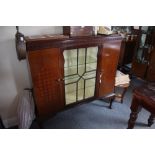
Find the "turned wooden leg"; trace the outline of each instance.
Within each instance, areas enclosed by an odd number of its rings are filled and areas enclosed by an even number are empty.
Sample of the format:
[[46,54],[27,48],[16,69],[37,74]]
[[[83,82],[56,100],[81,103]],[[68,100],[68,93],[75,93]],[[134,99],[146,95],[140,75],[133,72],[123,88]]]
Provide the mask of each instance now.
[[126,129],[133,129],[137,118],[138,116],[138,112],[131,112],[129,121],[128,122],[128,128]]
[[155,114],[151,114],[148,120],[148,126],[151,127],[151,126],[154,122],[155,118]]
[[134,97],[132,101],[131,108],[130,107],[131,111],[130,117],[128,123],[128,128],[126,129],[133,129],[137,118],[138,116],[139,111],[140,113],[141,107],[138,103],[138,100]]

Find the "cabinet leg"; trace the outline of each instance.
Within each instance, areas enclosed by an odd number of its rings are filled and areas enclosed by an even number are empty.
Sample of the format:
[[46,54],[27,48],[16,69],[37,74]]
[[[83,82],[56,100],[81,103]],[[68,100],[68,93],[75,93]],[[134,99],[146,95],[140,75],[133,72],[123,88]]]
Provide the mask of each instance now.
[[148,120],[148,126],[151,127],[154,122],[155,118],[155,114],[151,114]]
[[111,98],[110,100],[110,104],[109,109],[112,109],[112,104],[114,100],[114,98]]

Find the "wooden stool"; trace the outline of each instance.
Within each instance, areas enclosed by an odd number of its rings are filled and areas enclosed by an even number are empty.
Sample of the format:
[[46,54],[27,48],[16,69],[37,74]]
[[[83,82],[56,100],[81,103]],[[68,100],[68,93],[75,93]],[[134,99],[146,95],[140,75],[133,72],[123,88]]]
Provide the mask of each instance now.
[[[129,83],[127,83],[125,84],[116,85],[115,88],[115,95],[116,93],[115,97],[115,101],[122,103],[123,103],[123,99],[126,92],[129,86]],[[116,91],[117,88],[121,88],[122,89],[122,93],[117,94]]]
[[128,122],[128,129],[130,129],[134,128],[135,122],[137,118],[138,114],[139,111],[140,113],[141,108],[144,108],[150,112],[151,114],[148,120],[148,124],[149,128],[154,122],[155,116],[155,83],[149,83],[151,84],[147,84],[139,87],[134,90],[133,99],[132,98],[131,108],[130,106],[131,111],[130,118]]
[[[115,100],[116,102],[120,102],[123,103],[123,99],[126,92],[130,84],[130,79],[128,74],[125,74],[118,70],[117,69],[115,80],[115,92],[116,96],[115,94]],[[117,91],[119,88],[121,91],[119,94]]]

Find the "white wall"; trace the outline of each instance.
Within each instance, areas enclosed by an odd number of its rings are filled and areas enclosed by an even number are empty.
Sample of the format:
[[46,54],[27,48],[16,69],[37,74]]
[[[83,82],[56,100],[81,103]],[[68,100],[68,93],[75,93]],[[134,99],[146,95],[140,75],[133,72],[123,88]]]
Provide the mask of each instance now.
[[[15,48],[15,39],[14,41],[16,31],[15,26],[1,26],[0,29],[0,114],[6,126],[14,125],[16,122],[16,106],[15,99],[18,93],[27,87],[31,87],[29,75],[28,76],[27,64],[26,60],[18,61]],[[23,26],[19,27],[19,29],[24,35],[53,34],[62,34],[62,27],[46,26],[41,27],[37,26]]]

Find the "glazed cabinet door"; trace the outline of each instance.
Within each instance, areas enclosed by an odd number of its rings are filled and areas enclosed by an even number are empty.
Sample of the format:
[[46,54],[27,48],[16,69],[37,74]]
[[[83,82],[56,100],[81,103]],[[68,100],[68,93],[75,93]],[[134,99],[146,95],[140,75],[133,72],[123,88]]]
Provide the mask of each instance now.
[[116,40],[114,41],[107,41],[102,45],[104,46],[100,47],[98,57],[98,62],[97,79],[96,84],[97,88],[96,91],[97,97],[101,97],[108,94],[113,92],[114,90],[115,83],[115,79],[117,68],[119,57],[120,52],[121,42],[120,40]]
[[73,49],[68,50],[64,50],[63,55],[64,53],[64,61],[65,59],[64,68],[64,72],[65,78],[64,76],[65,86],[65,93],[66,105],[68,105],[74,103],[80,102],[87,99],[94,98],[95,90],[96,73],[97,63],[97,59],[98,47],[96,46],[94,47],[89,47]]
[[39,116],[49,116],[59,111],[64,108],[64,85],[63,78],[64,74],[63,63],[63,57],[62,53],[59,48],[50,48],[52,49],[48,49],[33,51],[28,52],[28,60],[32,79],[34,94],[35,101],[37,109],[37,111]]

